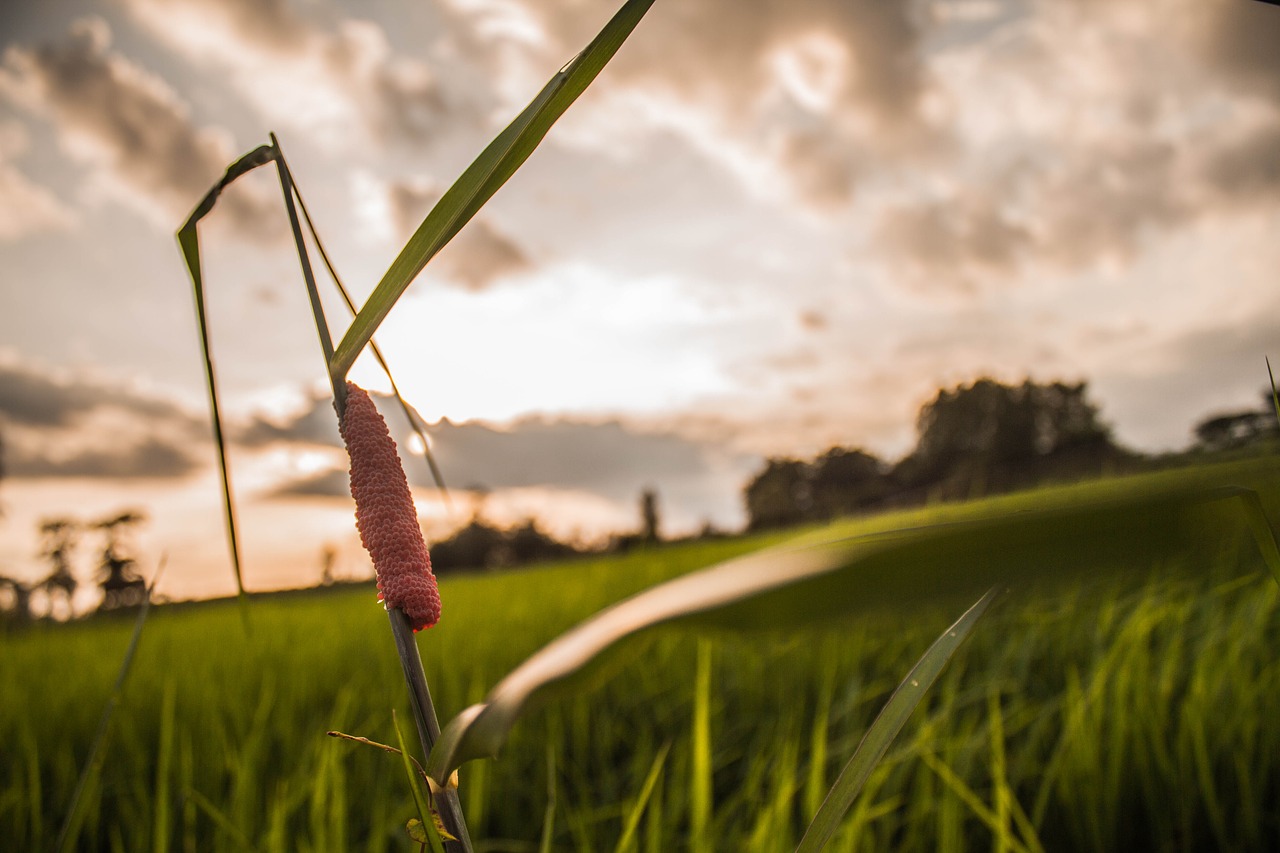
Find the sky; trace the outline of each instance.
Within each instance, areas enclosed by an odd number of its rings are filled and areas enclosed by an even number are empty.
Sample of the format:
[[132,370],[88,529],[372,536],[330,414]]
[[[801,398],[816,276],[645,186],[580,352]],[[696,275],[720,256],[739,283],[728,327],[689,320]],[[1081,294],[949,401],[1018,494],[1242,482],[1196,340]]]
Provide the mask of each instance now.
[[[913,447],[915,414],[939,389],[981,378],[1085,381],[1120,443],[1147,452],[1184,448],[1206,414],[1256,406],[1268,356],[1280,353],[1280,8],[1251,0],[658,0],[620,52],[525,165],[412,285],[376,334],[406,398],[431,424],[432,448],[455,495],[450,511],[415,458],[407,465],[429,541],[479,514],[501,524],[536,518],[548,531],[586,543],[639,526],[638,494],[655,487],[667,534],[744,524],[741,489],[769,456],[810,457],[833,445],[861,447],[894,461]],[[322,238],[357,302],[362,302],[427,211],[476,154],[617,9],[598,0],[431,0],[342,4],[325,0],[7,0],[0,11],[0,575],[41,577],[39,522],[57,516],[92,522],[134,508],[149,516],[132,543],[147,576],[164,560],[161,594],[179,598],[232,592],[192,291],[173,234],[226,166],[276,133]],[[330,548],[341,576],[366,577],[318,342],[273,170],[262,168],[233,185],[201,227],[213,349],[223,401],[249,590],[310,584]],[[390,386],[366,353],[351,378],[378,394]],[[76,561],[82,579],[91,578],[100,537],[86,529]],[[402,417],[379,399],[402,448],[417,451]],[[330,328],[340,338],[348,316],[326,290]]]

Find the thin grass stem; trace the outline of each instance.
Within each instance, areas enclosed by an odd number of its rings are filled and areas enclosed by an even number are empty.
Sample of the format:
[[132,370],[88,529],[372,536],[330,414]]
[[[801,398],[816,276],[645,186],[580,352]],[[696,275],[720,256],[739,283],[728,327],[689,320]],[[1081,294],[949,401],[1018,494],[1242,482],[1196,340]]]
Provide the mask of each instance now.
[[[376,342],[371,339],[369,345],[374,356],[387,378],[393,393],[411,427],[423,444],[423,454],[435,483],[448,510],[453,511],[452,500],[442,474],[430,449],[430,443],[420,416],[407,403],[400,391],[388,363]],[[302,216],[323,263],[329,275],[348,310],[354,317],[359,311],[350,295],[323,245],[302,195],[288,168],[287,162],[281,152],[280,165],[289,176],[293,193],[297,200]]]

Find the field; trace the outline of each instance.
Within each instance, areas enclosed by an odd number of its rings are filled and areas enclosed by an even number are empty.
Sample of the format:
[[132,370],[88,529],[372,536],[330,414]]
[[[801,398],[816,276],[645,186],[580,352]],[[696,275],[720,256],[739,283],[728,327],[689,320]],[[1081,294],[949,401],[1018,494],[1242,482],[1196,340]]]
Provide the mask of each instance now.
[[[1243,529],[1229,524],[1199,554],[1076,582],[1014,589],[979,625],[876,771],[832,850],[1268,850],[1280,847],[1280,625],[1277,588]],[[544,836],[555,850],[612,850],[645,850],[790,850],[888,693],[966,602],[938,598],[872,608],[819,630],[758,635],[659,632],[615,665],[597,688],[523,719],[501,759],[464,766],[460,793],[478,850],[537,850]],[[371,587],[253,598],[245,612],[231,602],[156,608],[145,627],[75,848],[83,850],[411,850],[403,826],[415,809],[396,758],[324,735],[331,728],[393,744],[392,708],[411,731],[398,660]],[[445,719],[474,701],[531,651],[602,606],[669,577],[796,536],[791,533],[668,546],[617,557],[442,581],[446,617],[419,640],[437,708]],[[51,849],[132,631],[130,620],[98,620],[62,627],[40,627],[0,639],[0,830],[6,850]],[[876,518],[803,534],[818,537],[1020,506],[1027,496]],[[657,781],[642,811],[633,808],[654,768]],[[699,718],[709,720],[709,743],[700,739]]]

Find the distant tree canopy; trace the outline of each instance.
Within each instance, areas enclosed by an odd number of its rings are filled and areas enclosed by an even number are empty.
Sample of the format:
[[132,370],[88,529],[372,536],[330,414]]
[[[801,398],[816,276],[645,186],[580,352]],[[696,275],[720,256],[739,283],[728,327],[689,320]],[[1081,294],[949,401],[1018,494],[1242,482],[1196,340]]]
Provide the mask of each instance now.
[[935,399],[922,408],[917,419],[918,442],[916,448],[896,469],[903,486],[940,490],[944,497],[963,497],[1030,485],[1048,477],[1096,475],[1123,453],[1113,444],[1110,429],[1100,421],[1098,410],[1087,398],[1087,383],[1041,385],[1028,380],[1015,387],[985,378],[966,386],[939,391]]
[[535,522],[530,520],[519,526],[509,529],[498,528],[474,517],[471,522],[447,539],[433,544],[430,550],[433,569],[447,571],[501,568],[572,556],[578,552],[573,546],[558,541],[538,528]]
[[1069,384],[1060,382],[1041,385],[1028,380],[1019,385],[1007,385],[985,377],[969,385],[942,390],[920,410],[917,420],[918,441],[914,450],[894,467],[863,450],[834,448],[810,462],[772,458],[744,491],[751,528],[756,529],[829,518],[885,506],[918,503],[930,497],[963,498],[1026,486],[1045,480],[1097,475],[1128,456],[1112,442],[1110,429],[1100,420],[1097,407],[1088,400],[1086,383]]
[[1231,451],[1252,446],[1268,440],[1280,439],[1280,426],[1274,406],[1270,389],[1263,390],[1261,406],[1257,409],[1215,414],[1199,422],[1194,429],[1197,450],[1209,452]]

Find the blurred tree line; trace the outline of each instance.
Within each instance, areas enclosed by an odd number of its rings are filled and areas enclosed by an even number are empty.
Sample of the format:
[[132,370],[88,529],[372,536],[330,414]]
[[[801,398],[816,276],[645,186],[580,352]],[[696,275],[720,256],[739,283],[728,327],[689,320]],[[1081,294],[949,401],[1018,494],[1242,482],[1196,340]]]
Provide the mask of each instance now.
[[894,465],[860,449],[836,447],[809,461],[772,457],[744,490],[749,530],[769,528],[939,500],[961,500],[1016,490],[1051,482],[1066,482],[1134,471],[1211,454],[1255,449],[1276,441],[1280,433],[1268,393],[1261,408],[1211,416],[1194,427],[1195,443],[1184,453],[1153,459],[1118,446],[1095,404],[1089,400],[1087,382],[1039,384],[1028,379],[1019,385],[1009,385],[986,377],[969,384],[942,390],[919,411],[916,448]]
[[[1073,481],[1220,456],[1280,449],[1280,427],[1269,390],[1258,408],[1214,414],[1195,424],[1193,445],[1180,453],[1151,458],[1120,447],[1089,397],[1087,383],[1025,381],[1015,386],[983,377],[972,383],[942,390],[917,413],[917,445],[895,464],[858,448],[832,447],[810,461],[772,457],[744,489],[749,531],[944,500],[962,500],[1054,482]],[[0,575],[0,622],[24,621],[37,612],[50,616],[71,615],[73,597],[80,584],[72,567],[84,533],[98,537],[97,585],[102,589],[99,611],[131,608],[140,604],[146,591],[128,543],[128,534],[146,519],[142,513],[130,510],[89,522],[67,517],[42,519],[40,557],[48,563],[50,574],[33,584]],[[480,512],[450,537],[431,544],[431,558],[437,572],[503,568],[603,551],[622,552],[663,542],[657,489],[646,487],[638,498],[638,529],[617,534],[601,547],[584,549],[556,539],[531,519],[508,529],[484,520]],[[335,552],[330,547],[322,560],[324,583],[331,583]],[[708,524],[692,539],[727,535]],[[3,446],[0,442],[0,478],[3,474]]]

